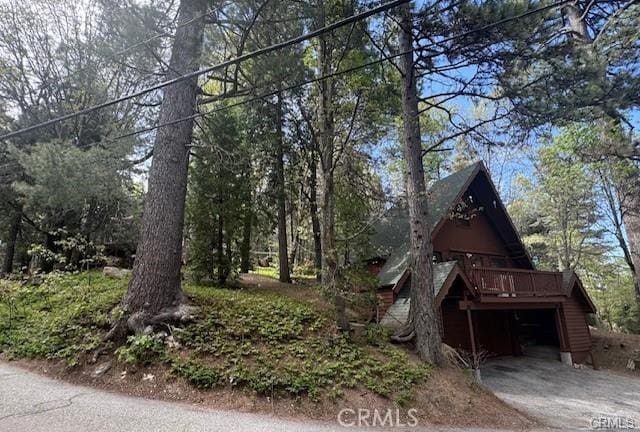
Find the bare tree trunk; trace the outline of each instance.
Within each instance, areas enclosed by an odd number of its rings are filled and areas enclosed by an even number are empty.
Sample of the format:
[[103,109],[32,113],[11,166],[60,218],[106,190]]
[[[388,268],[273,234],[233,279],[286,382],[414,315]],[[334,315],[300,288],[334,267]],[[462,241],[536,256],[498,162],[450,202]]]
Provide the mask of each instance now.
[[[339,329],[346,331],[350,328],[346,313],[346,301],[336,280],[338,263],[335,234],[335,196],[334,173],[334,154],[335,138],[333,100],[334,83],[330,78],[320,81],[319,110],[319,140],[322,181],[322,198],[321,202],[322,218],[322,283],[333,292],[335,300],[336,323]],[[321,76],[330,75],[331,69],[330,49],[325,36],[321,36],[319,41],[320,45],[318,55]]]
[[622,217],[628,241],[629,253],[631,259],[631,263],[628,263],[633,275],[636,300],[640,305],[640,195],[635,194],[630,197],[630,201],[628,205],[628,209],[624,212]]
[[299,260],[300,240],[300,232],[296,227],[292,227],[292,232],[295,228],[295,234],[292,240],[292,250],[290,256],[290,268],[293,269],[299,264],[298,258]]
[[417,352],[423,360],[439,364],[441,360],[441,335],[435,302],[432,272],[432,249],[430,228],[427,222],[429,213],[422,154],[421,136],[419,120],[417,90],[412,49],[413,45],[411,6],[406,4],[400,7],[400,51],[405,52],[400,61],[402,73],[403,141],[407,170],[407,196],[411,229],[410,236],[411,279],[410,330],[415,338]]
[[298,228],[299,224],[299,213],[296,204],[300,203],[302,199],[302,187],[301,185],[299,196],[295,205],[292,200],[290,207],[290,224],[291,246],[291,251],[290,255],[289,262],[290,269],[294,269],[298,263],[299,248],[300,238],[300,232]]
[[314,264],[316,271],[316,277],[318,281],[322,281],[322,250],[321,227],[318,209],[317,186],[317,164],[316,155],[314,154],[311,161],[310,166],[309,198],[310,210],[314,248]]
[[[159,129],[156,136],[149,178],[149,188],[145,202],[140,241],[137,248],[132,277],[123,301],[123,307],[130,316],[136,315],[138,325],[167,308],[178,306],[183,300],[181,285],[181,271],[182,239],[189,156],[188,146],[192,141],[193,119]],[[169,79],[198,69],[203,41],[204,21],[202,17],[207,10],[208,0],[181,0],[178,23],[191,23],[177,28],[167,74]],[[163,123],[194,115],[198,90],[197,77],[168,86],[165,90],[158,123]],[[134,326],[130,319],[129,328],[135,330]]]
[[[49,251],[54,252],[58,251],[57,241],[58,239],[57,234],[47,233],[45,235],[45,248]],[[48,273],[54,270],[54,262],[49,260],[42,260],[40,264],[40,268],[44,273]]]
[[275,165],[278,214],[278,246],[279,268],[279,281],[287,283],[291,282],[289,265],[287,227],[286,196],[284,168],[284,135],[282,105],[282,96],[280,92],[277,97],[277,119],[278,137],[276,145],[276,167]]
[[13,265],[18,234],[19,234],[22,218],[22,212],[17,210],[16,210],[11,222],[7,238],[7,242],[4,259],[0,275],[4,275],[9,274],[13,271]]
[[[601,186],[608,209],[610,219],[614,229],[614,235],[623,254],[624,259],[632,274],[636,300],[640,305],[640,199],[638,188],[638,181],[626,178],[618,180],[611,170],[605,172],[597,170]],[[632,241],[635,246],[635,255],[631,249]]]
[[227,277],[224,260],[225,259],[224,252],[224,220],[221,214],[218,216],[217,239],[217,244],[216,248],[217,258],[217,267],[218,281],[221,285],[225,285]]
[[250,260],[251,238],[253,219],[253,215],[251,205],[247,204],[243,220],[243,234],[242,241],[240,249],[240,265],[242,273],[249,273],[251,266]]

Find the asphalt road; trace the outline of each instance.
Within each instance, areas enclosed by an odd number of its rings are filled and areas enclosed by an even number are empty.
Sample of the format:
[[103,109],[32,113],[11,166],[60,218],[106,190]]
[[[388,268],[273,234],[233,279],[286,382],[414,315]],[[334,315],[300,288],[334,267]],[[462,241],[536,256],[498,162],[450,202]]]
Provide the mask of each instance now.
[[[355,427],[341,428],[337,424],[289,421],[267,416],[206,409],[190,405],[135,398],[71,384],[47,378],[0,362],[0,432],[191,432],[255,432],[259,431],[270,432],[318,432],[345,430],[351,431],[362,430],[408,430],[404,428],[382,428],[360,429]],[[435,429],[417,427],[409,430],[418,431]],[[450,431],[454,429],[436,429]]]
[[640,378],[616,374],[605,370],[577,369],[564,365],[559,361],[521,357],[515,358],[501,358],[488,362],[481,371],[483,383],[499,397],[509,404],[539,419],[550,426],[565,429],[615,429],[640,429]]

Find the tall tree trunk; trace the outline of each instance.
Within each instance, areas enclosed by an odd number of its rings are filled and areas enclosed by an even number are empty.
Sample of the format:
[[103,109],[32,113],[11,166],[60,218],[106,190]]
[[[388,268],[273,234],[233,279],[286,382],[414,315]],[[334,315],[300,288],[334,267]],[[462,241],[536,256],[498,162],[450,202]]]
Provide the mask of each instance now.
[[[334,83],[332,79],[325,79],[320,82],[319,109],[319,140],[322,181],[322,198],[321,202],[322,218],[322,282],[334,295],[336,318],[336,323],[339,329],[346,331],[350,328],[346,313],[346,300],[336,280],[338,263],[335,235],[335,196],[334,173],[334,156],[335,136],[333,102]],[[330,49],[326,37],[321,35],[319,42],[319,48],[318,57],[321,75],[325,76],[331,73]]]
[[216,248],[217,256],[217,264],[218,282],[222,285],[226,285],[226,273],[224,261],[225,258],[224,253],[224,220],[221,214],[218,216],[217,239],[217,244]]
[[[57,252],[59,248],[56,243],[58,239],[57,234],[45,233],[45,248],[49,251],[53,252]],[[54,261],[47,260],[43,260],[39,263],[40,265],[40,270],[45,273],[53,272],[55,265]]]
[[[640,306],[640,252],[640,195],[632,192],[637,191],[639,185],[637,180],[625,178],[618,180],[612,170],[604,171],[597,170],[602,190],[614,230],[614,235],[623,254],[624,259],[632,274],[636,300]],[[628,196],[628,200],[619,201],[622,196]],[[631,249],[632,241],[635,246],[635,255]],[[626,192],[631,189],[631,193]]]
[[287,283],[291,282],[289,266],[287,227],[286,200],[285,178],[284,171],[284,134],[282,104],[282,96],[280,92],[277,97],[277,129],[278,137],[276,145],[276,164],[275,168],[278,212],[278,246],[279,268],[279,281]]
[[[192,141],[193,119],[158,129],[156,135],[143,216],[141,234],[131,280],[123,301],[123,307],[127,314],[150,318],[166,308],[177,306],[183,301],[181,286],[181,270],[182,240],[189,156],[188,146]],[[208,4],[207,0],[182,0],[179,9],[178,24],[190,22],[177,28],[167,74],[168,79],[197,70],[203,45],[204,19]],[[163,123],[194,115],[198,90],[197,77],[170,86],[165,89],[158,123]]]
[[[295,229],[295,235],[292,240],[292,250],[290,256],[290,268],[293,269],[298,265],[298,261],[300,240],[300,235],[299,230]],[[292,227],[293,231],[294,227]]]
[[[290,224],[291,248],[292,249],[289,258],[289,265],[290,269],[294,269],[298,263],[297,259],[298,259],[299,246],[300,238],[300,233],[298,227],[298,213],[296,207],[293,203],[290,206],[290,216],[289,220]],[[302,192],[299,193],[302,195]],[[299,199],[296,201],[299,202]]]
[[441,360],[441,336],[438,315],[435,303],[432,272],[432,252],[431,235],[428,219],[429,212],[422,153],[421,134],[419,121],[417,89],[412,49],[413,45],[411,6],[407,4],[400,6],[400,51],[405,52],[400,61],[402,76],[403,143],[407,168],[407,194],[410,222],[410,257],[411,261],[410,330],[415,338],[417,352],[423,360],[439,364]]
[[631,263],[628,263],[633,275],[636,300],[640,304],[640,194],[635,194],[629,198],[631,198],[627,209],[622,216],[627,237],[628,240],[629,252],[631,259]]
[[4,259],[0,275],[4,275],[12,273],[17,240],[20,229],[22,218],[22,212],[17,210],[16,210],[11,221],[7,238],[7,242]]
[[253,221],[253,214],[252,209],[250,204],[247,204],[244,215],[243,220],[243,235],[240,250],[240,265],[242,273],[249,273],[251,266],[250,257],[251,241],[251,237]]
[[317,164],[316,155],[314,154],[310,163],[309,196],[310,213],[312,225],[312,229],[314,249],[314,265],[316,272],[316,279],[321,282],[322,278],[322,249],[321,226],[319,217],[317,191]]

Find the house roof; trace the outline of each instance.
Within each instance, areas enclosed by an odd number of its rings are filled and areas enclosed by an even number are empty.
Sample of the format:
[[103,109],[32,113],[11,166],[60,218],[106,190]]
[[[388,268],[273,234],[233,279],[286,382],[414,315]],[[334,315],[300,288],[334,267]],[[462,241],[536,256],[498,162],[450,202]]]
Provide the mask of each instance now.
[[449,262],[435,263],[433,265],[434,295],[437,297],[444,286],[449,276],[457,265],[457,261],[447,261]]
[[[388,308],[380,324],[393,327],[401,325],[407,322],[409,314],[410,304],[410,298],[406,298],[395,302]],[[457,263],[456,261],[448,261],[450,262],[434,263],[433,268],[434,297],[437,297],[445,286],[447,281],[456,267]],[[395,289],[395,285],[401,280],[404,273],[404,271],[393,284]],[[400,290],[402,287],[398,287]]]
[[[408,210],[404,208],[394,207],[387,212],[380,220],[371,239],[374,255],[378,257],[386,257],[387,260],[378,274],[381,286],[395,285],[410,266],[409,239],[410,232]],[[459,199],[465,188],[483,167],[482,162],[478,162],[434,183],[428,192],[429,206],[428,224],[433,232],[439,223],[446,218],[451,208]]]
[[[457,201],[460,194],[464,192],[463,187],[468,184],[482,167],[482,162],[478,162],[435,182],[428,191],[429,205],[428,223],[433,231],[437,224],[446,217],[450,209]],[[408,209],[400,207],[390,208],[378,222],[371,240],[374,255],[378,257],[390,257],[398,249],[408,250],[409,235],[410,231]]]

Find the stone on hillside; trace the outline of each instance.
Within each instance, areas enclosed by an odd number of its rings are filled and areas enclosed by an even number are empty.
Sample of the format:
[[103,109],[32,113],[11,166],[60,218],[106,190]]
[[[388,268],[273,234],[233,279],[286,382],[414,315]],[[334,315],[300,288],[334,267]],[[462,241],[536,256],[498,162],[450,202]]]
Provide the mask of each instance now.
[[110,267],[108,266],[103,268],[103,274],[104,276],[116,279],[123,279],[130,275],[131,271],[132,270],[118,268],[116,267]]
[[96,378],[101,376],[109,370],[112,366],[112,365],[111,361],[107,361],[103,363],[96,367],[92,374],[92,377]]
[[636,365],[634,360],[633,359],[629,359],[627,365],[627,369],[631,370],[629,371],[634,371],[636,369]]

